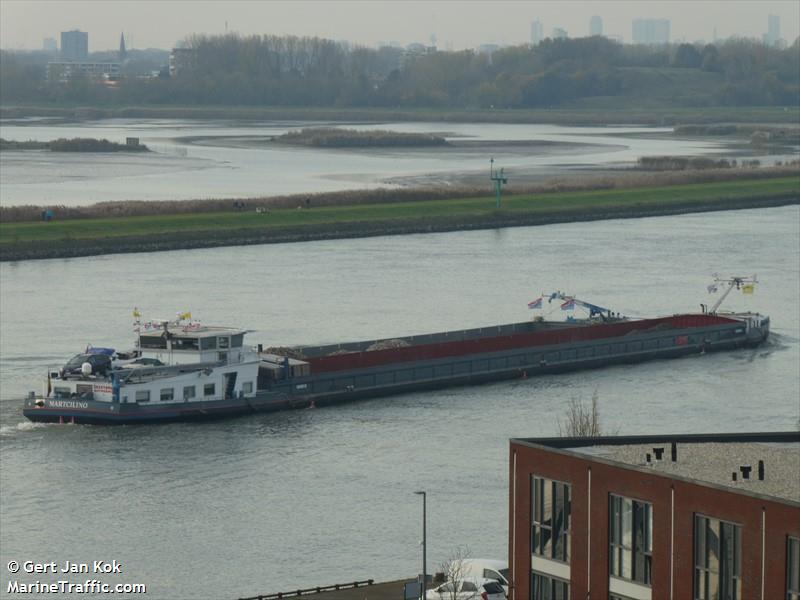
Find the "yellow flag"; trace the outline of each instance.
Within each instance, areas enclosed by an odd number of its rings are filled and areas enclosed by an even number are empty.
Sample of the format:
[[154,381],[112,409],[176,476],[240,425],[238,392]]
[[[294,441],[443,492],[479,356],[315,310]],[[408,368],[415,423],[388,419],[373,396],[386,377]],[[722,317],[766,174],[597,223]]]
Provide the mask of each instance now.
[[188,320],[192,318],[191,312],[184,312],[179,314],[179,318],[183,320]]
[[141,313],[138,310],[138,308],[134,307],[133,313],[133,317],[136,318],[137,318],[141,317]]
[[754,292],[754,288],[755,288],[754,284],[747,284],[742,286],[742,293],[745,294],[753,294]]

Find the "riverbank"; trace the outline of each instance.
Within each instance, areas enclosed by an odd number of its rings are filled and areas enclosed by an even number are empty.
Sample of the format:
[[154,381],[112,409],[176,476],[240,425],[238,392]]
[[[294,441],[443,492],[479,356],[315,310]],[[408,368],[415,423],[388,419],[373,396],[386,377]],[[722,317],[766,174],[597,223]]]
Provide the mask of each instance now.
[[800,203],[800,178],[793,176],[771,179],[747,180],[613,190],[600,190],[512,196],[503,199],[501,208],[496,208],[494,197],[461,198],[410,202],[244,211],[67,220],[48,222],[0,222],[0,261],[11,261],[242,245],[483,229],[639,217],[778,206]]
[[0,119],[22,119],[32,117],[48,117],[71,121],[117,118],[213,119],[263,121],[322,121],[364,123],[377,123],[389,121],[435,121],[467,123],[520,123],[575,125],[599,125],[620,124],[666,126],[681,124],[741,123],[771,123],[790,124],[799,122],[800,112],[796,107],[750,107],[664,108],[606,107],[542,109],[435,109],[431,108],[407,109],[371,108],[278,107],[226,106],[174,106],[160,105],[138,106],[119,106],[7,105],[0,107]]

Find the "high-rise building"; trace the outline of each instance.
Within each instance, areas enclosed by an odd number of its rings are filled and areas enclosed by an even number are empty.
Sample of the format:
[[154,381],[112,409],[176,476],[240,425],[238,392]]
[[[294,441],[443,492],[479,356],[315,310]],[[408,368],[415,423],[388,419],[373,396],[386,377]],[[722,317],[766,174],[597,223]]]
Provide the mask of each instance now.
[[56,38],[48,37],[43,39],[42,49],[49,52],[56,52],[58,49]]
[[599,15],[595,15],[591,17],[589,25],[589,32],[590,36],[603,36],[603,24],[602,19]]
[[565,39],[569,36],[566,30],[562,28],[557,27],[553,29],[552,36],[555,39]]
[[88,33],[77,30],[71,30],[73,31],[61,32],[61,50],[62,60],[67,61],[85,61],[88,57]]
[[531,42],[534,46],[539,43],[544,39],[543,28],[543,24],[538,20],[531,22]]
[[632,38],[634,44],[641,44],[652,45],[669,43],[670,39],[670,21],[666,19],[639,18],[634,20],[632,26]]
[[777,15],[768,15],[768,31],[763,37],[765,44],[769,46],[776,46],[780,38],[780,17]]

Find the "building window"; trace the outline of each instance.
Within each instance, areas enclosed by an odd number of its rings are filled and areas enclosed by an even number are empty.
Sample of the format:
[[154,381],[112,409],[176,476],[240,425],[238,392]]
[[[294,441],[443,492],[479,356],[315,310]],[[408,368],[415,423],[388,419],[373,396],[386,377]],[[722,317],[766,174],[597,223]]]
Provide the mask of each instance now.
[[609,504],[610,522],[610,548],[609,567],[611,575],[647,585],[651,585],[652,557],[652,504],[619,496],[611,495]]
[[253,384],[252,380],[247,382],[243,382],[242,385],[242,392],[246,394],[248,394],[252,393],[253,389]]
[[135,402],[148,402],[150,399],[150,390],[139,390],[135,392]]
[[741,526],[731,523],[703,516],[695,515],[695,538],[694,543],[695,563],[694,600],[741,600]]
[[195,398],[196,395],[195,386],[186,386],[184,387],[183,388],[183,396],[184,400],[188,400],[194,398]]
[[570,596],[570,587],[569,582],[539,573],[533,572],[531,583],[531,600],[569,600]]
[[787,544],[787,589],[786,600],[800,600],[800,538],[789,537]]
[[211,396],[215,395],[215,384],[211,383],[213,384],[205,384],[204,387],[204,396]]
[[539,477],[532,476],[532,535],[531,542],[532,554],[569,563],[570,493],[571,485]]
[[172,401],[174,398],[174,388],[164,388],[160,390],[160,401]]

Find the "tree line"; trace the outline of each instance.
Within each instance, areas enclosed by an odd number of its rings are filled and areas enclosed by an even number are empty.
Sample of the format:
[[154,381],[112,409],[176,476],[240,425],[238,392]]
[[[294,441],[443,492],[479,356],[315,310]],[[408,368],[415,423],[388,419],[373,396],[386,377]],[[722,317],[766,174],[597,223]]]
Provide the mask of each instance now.
[[95,105],[232,105],[263,106],[443,108],[534,108],[570,106],[590,98],[654,97],[663,103],[682,106],[793,106],[800,101],[800,40],[783,49],[769,47],[750,39],[731,39],[718,44],[623,45],[603,37],[546,40],[538,44],[506,47],[489,54],[469,50],[450,52],[422,49],[415,53],[392,47],[370,49],[314,37],[276,36],[243,36],[231,34],[214,36],[198,35],[188,37],[174,76],[143,77],[130,73],[114,86],[78,76],[65,83],[45,81],[45,62],[20,53],[0,51],[0,102],[75,103]]

